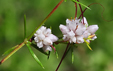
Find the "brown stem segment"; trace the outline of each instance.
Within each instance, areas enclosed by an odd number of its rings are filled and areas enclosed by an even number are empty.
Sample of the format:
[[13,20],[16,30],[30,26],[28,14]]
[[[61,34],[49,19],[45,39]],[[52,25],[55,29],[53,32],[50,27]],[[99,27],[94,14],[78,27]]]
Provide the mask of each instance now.
[[[79,5],[81,11],[82,17],[83,19],[83,14],[81,5],[79,3]],[[78,0],[77,0],[78,2],[80,1]],[[78,17],[78,19],[79,19],[79,18]]]
[[46,21],[54,12],[61,4],[64,0],[61,0],[55,7],[49,14],[39,25],[35,30],[36,31],[33,31],[31,35],[27,38],[28,40],[31,39],[31,38],[38,29],[43,25]]
[[56,71],[58,71],[59,68],[62,62],[66,55],[66,53],[70,44],[71,43],[68,43],[64,53],[60,62],[58,66],[57,67]]
[[[79,5],[81,12],[82,17],[83,21],[83,25],[84,24],[83,13],[81,5],[79,3]],[[78,0],[77,0],[78,2],[80,1]],[[80,19],[80,18],[81,17],[77,18]]]
[[75,1],[75,9],[76,7],[75,12],[75,19],[77,16],[77,3]]
[[54,12],[60,5],[64,0],[61,0],[55,7],[45,19],[47,19],[53,14],[51,13],[55,13]]
[[22,43],[17,47],[8,55],[3,59],[1,60],[0,64],[1,64],[5,61],[17,51],[26,44],[24,42]]
[[56,51],[56,50],[54,46],[50,45],[54,50],[55,53]]
[[[103,20],[108,22],[113,21],[113,19],[109,20],[107,20],[103,17],[103,13],[105,9],[103,5],[99,3],[93,3],[88,6],[88,7],[94,4],[98,4],[103,7],[103,12],[102,10],[101,16]],[[82,12],[82,14],[78,17],[80,18],[87,9],[86,7]]]

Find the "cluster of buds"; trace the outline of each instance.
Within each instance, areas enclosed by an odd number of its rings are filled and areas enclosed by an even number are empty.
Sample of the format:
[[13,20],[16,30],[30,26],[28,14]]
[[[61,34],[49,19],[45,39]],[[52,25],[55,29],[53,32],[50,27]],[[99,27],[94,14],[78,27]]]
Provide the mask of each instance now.
[[[66,26],[61,24],[59,27],[63,35],[63,40],[66,41],[70,42],[71,43],[75,43],[79,44],[80,43],[84,43],[85,39],[89,44],[91,39],[92,40],[93,40],[97,38],[97,35],[96,37],[95,33],[98,29],[98,25],[94,25],[88,26],[88,23],[85,17],[84,16],[82,20],[75,18],[77,19],[70,19],[72,20],[68,19],[66,21]],[[48,51],[46,50],[52,51],[51,47],[49,46],[51,45],[58,40],[58,37],[54,36],[56,35],[51,34],[51,29],[45,29],[47,28],[43,26],[39,29],[38,29],[34,35],[35,36],[34,39],[37,44],[38,47],[41,48],[43,47],[43,50],[46,51]]]
[[49,50],[47,51],[52,51],[51,47],[49,46],[53,44],[53,42],[57,41],[58,39],[55,35],[51,34],[51,29],[48,28],[47,30],[46,27],[43,26],[39,29],[38,29],[34,35],[35,36],[34,39],[37,44],[38,47],[41,48],[43,47],[44,52],[45,51]]
[[68,18],[66,21],[66,26],[61,24],[59,27],[63,34],[63,37],[64,41],[69,41],[71,43],[83,43],[85,39],[87,42],[90,42],[90,40],[93,40],[97,38],[95,34],[95,33],[98,29],[98,25],[94,25],[88,26],[88,25],[87,21],[85,17],[84,16],[82,20],[76,18],[76,19],[69,20]]
[[[59,38],[57,36],[53,35],[50,28],[45,28],[47,27],[42,26],[45,22],[51,15],[59,6],[64,0],[61,0],[56,6],[50,13],[42,22],[33,32],[27,39],[26,36],[26,17],[24,17],[24,30],[25,34],[24,32],[25,39],[22,43],[13,47],[14,48],[15,48],[11,53],[2,60],[1,60],[0,64],[1,64],[6,60],[18,50],[25,45],[27,45],[28,48],[30,52],[34,58],[38,63],[40,66],[44,68],[42,64],[36,55],[35,55],[30,46],[32,45],[33,47],[32,42],[33,39],[36,44],[34,45],[38,45],[35,47],[38,48],[36,47],[41,48],[44,50],[42,51],[38,49],[40,51],[45,54],[49,56],[50,53],[47,54],[46,51],[52,51],[52,47],[55,51],[56,50],[54,46],[53,47],[53,43],[58,43],[62,42],[60,43],[67,42],[68,42],[66,49],[60,62],[56,70],[57,71],[60,65],[66,54],[70,48],[68,48],[71,43],[73,44],[74,43],[78,44],[86,42],[86,43],[90,50],[92,50],[89,45],[90,41],[95,39],[98,37],[95,34],[95,33],[98,29],[99,28],[98,25],[94,25],[88,26],[88,23],[85,17],[83,17],[83,15],[84,11],[88,8],[90,7],[88,7],[86,6],[80,3],[79,0],[75,1],[76,0],[72,0],[75,4],[76,9],[75,14],[75,18],[73,19],[66,19],[66,25],[64,25],[60,24],[59,27],[63,35],[63,37],[60,42],[58,40]],[[77,16],[77,3],[78,3],[80,7],[81,13],[80,17],[78,19]],[[87,7],[85,10],[82,11],[81,5],[85,6],[86,7]],[[73,58],[74,58],[72,54],[72,60],[73,62]],[[80,19],[81,15],[82,17],[82,19]],[[7,54],[10,50],[6,52]]]

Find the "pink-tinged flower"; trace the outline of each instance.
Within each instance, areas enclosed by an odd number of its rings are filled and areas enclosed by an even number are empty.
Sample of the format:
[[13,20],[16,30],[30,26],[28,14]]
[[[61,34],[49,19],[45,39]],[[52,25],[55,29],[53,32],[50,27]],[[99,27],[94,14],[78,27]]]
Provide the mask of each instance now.
[[85,17],[84,16],[82,20],[76,18],[76,19],[69,20],[68,18],[66,21],[66,26],[61,24],[59,27],[63,35],[63,40],[65,41],[69,41],[71,43],[83,43],[84,41],[84,39],[89,42],[91,41],[89,40],[93,40],[97,38],[95,34],[94,34],[98,29],[98,25],[92,25],[88,27],[88,23]]
[[85,40],[86,38],[87,42],[91,42],[88,40],[93,40],[97,38],[97,35],[96,37],[95,33],[98,29],[99,28],[98,25],[92,25],[88,27],[87,28],[86,30],[83,34]]
[[34,39],[37,44],[37,45],[39,48],[43,48],[44,51],[48,51],[46,50],[51,51],[52,51],[51,47],[49,46],[53,44],[53,42],[57,41],[58,39],[55,35],[51,34],[51,29],[48,28],[47,30],[46,27],[42,26],[41,25],[40,29],[38,29],[34,35]]

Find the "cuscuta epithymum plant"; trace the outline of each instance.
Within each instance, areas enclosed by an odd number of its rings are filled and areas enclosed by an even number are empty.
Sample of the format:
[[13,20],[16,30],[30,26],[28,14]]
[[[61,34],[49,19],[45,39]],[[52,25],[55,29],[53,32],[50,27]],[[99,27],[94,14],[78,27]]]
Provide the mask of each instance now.
[[[71,50],[72,54],[72,62],[74,61],[73,48],[73,47],[77,47],[75,46],[80,43],[84,43],[85,42],[89,49],[92,50],[90,46],[89,45],[91,40],[93,40],[97,38],[95,34],[94,34],[98,29],[98,25],[92,25],[88,27],[88,24],[86,19],[83,15],[83,13],[84,13],[86,9],[90,9],[89,6],[93,5],[93,4],[89,4],[91,5],[87,6],[79,2],[79,0],[76,1],[74,0],[71,1],[75,4],[75,18],[73,19],[67,19],[66,22],[66,26],[64,25],[60,25],[59,27],[63,35],[63,39],[59,39],[58,41],[58,37],[52,34],[51,31],[52,29],[47,28],[43,26],[42,26],[46,21],[54,12],[61,4],[64,0],[61,0],[56,6],[50,13],[41,23],[31,34],[29,37],[26,37],[26,17],[24,14],[24,38],[25,38],[23,42],[15,46],[9,50],[4,53],[4,55],[10,52],[11,52],[10,54],[6,56],[3,60],[1,60],[0,64],[1,64],[5,61],[12,55],[21,48],[25,45],[27,46],[30,52],[33,57],[43,69],[44,67],[38,58],[34,53],[31,48],[31,46],[35,48],[44,54],[48,56],[49,59],[50,51],[52,51],[51,47],[53,48],[55,52],[57,57],[58,57],[58,55],[55,47],[53,46],[61,43],[63,43],[67,44],[67,46],[64,53],[62,58],[57,68],[56,67],[56,71],[58,70],[62,62],[69,50]],[[77,3],[79,6],[81,11],[81,15],[77,18]],[[87,8],[85,8],[83,11],[81,6],[82,5]],[[94,4],[98,4],[99,3],[94,3]],[[104,8],[101,4],[100,5]],[[80,21],[81,16],[82,18]],[[49,53],[46,52],[49,51]],[[66,0],[65,1],[66,3]],[[40,49],[41,48],[43,49]]]
[[[26,38],[26,16],[24,16],[24,38],[25,38],[24,42],[23,42],[20,44],[15,46],[11,49],[5,52],[4,54],[8,53],[8,52],[12,51],[9,55],[4,58],[0,63],[1,64],[5,61],[18,50],[25,45],[27,45],[28,48],[30,52],[34,58],[39,64],[41,66],[44,68],[42,64],[38,58],[36,56],[33,51],[32,51],[30,46],[32,46],[36,47],[36,46],[33,42],[32,44],[32,37],[34,41],[35,40],[36,43],[37,41],[37,45],[39,48],[42,48],[43,46],[43,50],[36,48],[38,49],[38,50],[47,55],[49,55],[45,52],[43,52],[48,50],[51,51],[52,50],[51,47],[55,50],[54,46],[52,46],[53,42],[57,41],[58,38],[55,36],[51,34],[51,29],[47,29],[46,31],[46,28],[42,26],[45,22],[51,15],[59,6],[63,1],[64,0],[61,0],[57,5],[51,12],[42,22],[28,38]],[[76,5],[76,2],[80,4],[78,5],[82,4],[78,2],[73,0],[73,3],[74,1]],[[68,47],[70,43],[67,42],[65,43],[69,43],[68,44],[67,48]],[[76,9],[76,14],[74,15],[77,15],[77,11]],[[88,8],[88,7],[84,5],[84,6]],[[59,42],[55,42],[58,43],[59,45]],[[45,38],[46,36],[46,40]],[[77,10],[77,7],[76,8]],[[56,39],[53,39],[54,38]]]

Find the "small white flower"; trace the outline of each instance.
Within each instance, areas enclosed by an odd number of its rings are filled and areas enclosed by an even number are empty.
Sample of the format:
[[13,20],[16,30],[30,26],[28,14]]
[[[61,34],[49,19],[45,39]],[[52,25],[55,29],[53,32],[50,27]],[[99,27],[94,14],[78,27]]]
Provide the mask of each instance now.
[[84,20],[85,27],[86,26],[87,28],[88,24],[88,23],[85,17],[83,17],[83,19],[81,21],[82,24]]
[[75,37],[77,38],[77,43],[83,43],[84,41],[83,36],[79,36]]
[[78,23],[75,33],[75,34],[79,36],[83,34],[83,33],[86,29],[85,25],[82,23]]
[[52,51],[51,47],[49,46],[53,44],[53,42],[57,41],[58,39],[55,35],[51,34],[51,29],[46,29],[46,27],[42,26],[41,25],[40,29],[38,29],[34,35],[34,39],[37,44],[37,45],[39,48],[43,48],[44,51],[48,51],[46,50],[51,51]]
[[48,51],[52,51],[52,48],[49,46],[45,46],[42,48],[46,53],[47,49]]
[[88,42],[91,42],[88,40],[93,40],[97,38],[97,35],[96,37],[95,33],[98,29],[99,28],[98,25],[92,25],[88,27],[87,28],[86,30],[83,34],[84,38],[87,39]]
[[85,17],[82,17],[84,18],[80,21],[81,20],[76,18],[76,19],[69,20],[68,18],[66,21],[66,26],[61,24],[59,27],[63,35],[63,40],[65,41],[69,41],[71,43],[83,43],[84,41],[84,39],[89,42],[91,41],[89,40],[93,40],[97,38],[94,33],[98,30],[98,25],[92,25],[88,27],[88,23]]
[[98,29],[98,25],[92,25],[87,28],[87,30],[90,32],[88,33],[94,34]]
[[61,31],[62,31],[63,34],[68,34],[66,33],[70,31],[69,30],[67,26],[61,24],[60,26],[59,26]]

